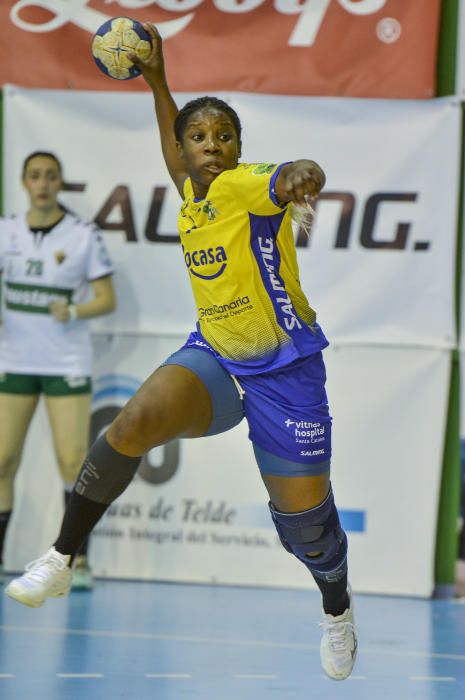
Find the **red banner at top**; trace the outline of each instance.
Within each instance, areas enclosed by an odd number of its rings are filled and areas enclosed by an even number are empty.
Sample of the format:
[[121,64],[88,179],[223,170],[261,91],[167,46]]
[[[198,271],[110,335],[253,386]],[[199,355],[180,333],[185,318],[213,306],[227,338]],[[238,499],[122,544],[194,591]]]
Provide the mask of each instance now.
[[90,48],[93,33],[106,19],[122,15],[156,24],[163,38],[168,77],[173,91],[239,91],[276,94],[401,98],[431,98],[435,91],[436,50],[441,0],[277,0],[2,0],[0,4],[0,23],[2,27],[0,81],[26,87],[110,90],[141,90],[146,88],[142,78],[118,83],[100,73],[93,61]]

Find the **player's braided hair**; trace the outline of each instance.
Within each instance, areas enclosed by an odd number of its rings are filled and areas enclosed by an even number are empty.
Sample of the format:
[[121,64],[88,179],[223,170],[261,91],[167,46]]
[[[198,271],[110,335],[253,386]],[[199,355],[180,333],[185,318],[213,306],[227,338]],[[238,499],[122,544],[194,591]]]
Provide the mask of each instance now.
[[235,129],[239,145],[241,145],[241,138],[242,126],[238,115],[234,109],[224,101],[218,98],[210,96],[206,96],[189,101],[179,112],[176,117],[174,125],[175,135],[177,141],[182,141],[182,137],[189,119],[195,112],[211,108],[222,112],[228,116],[231,120]]

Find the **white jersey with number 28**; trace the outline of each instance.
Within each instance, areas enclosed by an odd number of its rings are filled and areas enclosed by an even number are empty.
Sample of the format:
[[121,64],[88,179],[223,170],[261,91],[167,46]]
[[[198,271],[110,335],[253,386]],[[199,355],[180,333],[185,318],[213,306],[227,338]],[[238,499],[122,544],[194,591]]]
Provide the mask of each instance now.
[[55,320],[49,310],[50,302],[57,299],[67,304],[75,304],[89,298],[90,282],[113,273],[113,268],[100,231],[94,224],[81,221],[74,214],[66,213],[63,219],[47,233],[33,232],[28,228],[25,214],[0,220],[0,268],[3,279],[3,321],[0,333],[0,372],[32,374],[76,376],[90,375],[92,370],[92,352],[88,321],[78,320],[62,323]]

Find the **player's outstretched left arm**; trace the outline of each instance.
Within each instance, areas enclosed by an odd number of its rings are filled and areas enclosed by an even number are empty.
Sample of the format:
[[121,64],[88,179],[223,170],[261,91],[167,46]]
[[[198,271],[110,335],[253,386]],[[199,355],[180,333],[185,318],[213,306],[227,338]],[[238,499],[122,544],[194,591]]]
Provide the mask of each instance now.
[[149,23],[144,23],[142,27],[151,35],[152,49],[150,56],[145,60],[138,58],[134,53],[127,56],[141,71],[144,78],[151,89],[154,97],[156,116],[158,124],[163,155],[170,175],[183,199],[183,183],[187,177],[187,172],[183,160],[179,155],[176,148],[176,141],[174,131],[174,123],[178,109],[169,89],[165,73],[162,43],[162,39],[156,27]]
[[275,185],[275,191],[278,201],[283,204],[289,202],[293,202],[299,205],[305,206],[309,198],[317,197],[321,190],[325,186],[326,178],[324,172],[316,162],[305,159],[301,159],[288,164],[282,167],[276,180]]

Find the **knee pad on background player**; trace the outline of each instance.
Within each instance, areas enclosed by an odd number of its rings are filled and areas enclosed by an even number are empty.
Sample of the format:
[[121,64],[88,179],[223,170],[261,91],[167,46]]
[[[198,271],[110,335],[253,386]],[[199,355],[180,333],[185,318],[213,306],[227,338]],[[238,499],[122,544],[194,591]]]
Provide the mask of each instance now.
[[340,580],[347,572],[347,537],[340,524],[338,513],[334,501],[331,488],[325,500],[317,507],[298,513],[282,513],[274,509],[271,503],[269,504],[271,515],[281,541],[285,549],[303,562],[315,577],[331,582]]
[[103,434],[93,444],[77,478],[75,486],[75,490],[78,494],[98,503],[110,504],[123,492],[132,480],[136,472],[142,457],[130,457],[117,452],[109,444]]

